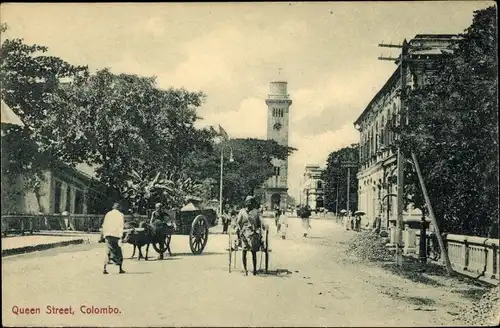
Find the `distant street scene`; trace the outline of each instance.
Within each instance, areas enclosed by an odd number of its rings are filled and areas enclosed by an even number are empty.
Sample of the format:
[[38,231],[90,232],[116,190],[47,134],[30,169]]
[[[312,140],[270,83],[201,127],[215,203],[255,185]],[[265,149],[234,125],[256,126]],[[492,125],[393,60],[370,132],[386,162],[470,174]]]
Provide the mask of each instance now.
[[498,94],[498,40],[496,3],[487,1],[248,3],[202,3],[50,4],[2,3],[0,24],[1,170],[2,326],[149,327],[193,326],[202,327],[366,327],[487,326],[500,325],[500,282]]

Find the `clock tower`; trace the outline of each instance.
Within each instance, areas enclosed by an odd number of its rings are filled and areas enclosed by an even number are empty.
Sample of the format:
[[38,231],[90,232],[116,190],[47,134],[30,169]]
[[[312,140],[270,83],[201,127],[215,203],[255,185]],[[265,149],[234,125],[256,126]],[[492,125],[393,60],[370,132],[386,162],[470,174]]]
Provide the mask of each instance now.
[[[289,122],[289,111],[292,101],[287,93],[287,82],[280,81],[270,82],[270,93],[265,101],[267,106],[267,139],[275,140],[279,145],[288,146]],[[288,186],[287,182],[288,172],[288,160],[283,160],[273,159],[274,171],[274,175],[266,181],[264,188],[264,193],[265,205],[268,210],[272,210],[277,206],[286,210],[287,204]]]

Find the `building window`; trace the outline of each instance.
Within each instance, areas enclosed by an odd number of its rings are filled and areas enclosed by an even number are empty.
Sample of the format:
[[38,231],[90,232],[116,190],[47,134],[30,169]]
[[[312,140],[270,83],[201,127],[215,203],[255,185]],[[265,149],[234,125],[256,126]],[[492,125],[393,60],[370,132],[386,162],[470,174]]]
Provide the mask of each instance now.
[[280,174],[280,167],[274,167],[274,174],[275,176],[279,176]]
[[75,214],[82,214],[83,212],[83,193],[81,190],[77,189],[75,193]]
[[62,188],[62,184],[60,181],[56,181],[55,186],[54,205],[54,213],[60,213],[61,197]]
[[280,108],[274,108],[272,109],[273,111],[273,117],[283,117],[284,115],[284,109]]
[[322,189],[322,183],[323,182],[319,181],[317,183],[317,189]]

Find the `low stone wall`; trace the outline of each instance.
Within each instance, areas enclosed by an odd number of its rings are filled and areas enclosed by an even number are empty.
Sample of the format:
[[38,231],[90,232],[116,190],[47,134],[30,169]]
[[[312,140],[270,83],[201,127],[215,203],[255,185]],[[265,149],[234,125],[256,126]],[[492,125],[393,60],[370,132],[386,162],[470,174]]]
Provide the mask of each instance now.
[[[497,285],[499,284],[500,264],[499,243],[499,239],[487,238],[471,236],[450,234],[444,234],[443,238],[453,270],[459,273]],[[426,240],[427,248],[440,249],[437,245],[431,245],[437,242],[433,237],[431,233],[426,233]],[[418,250],[420,239],[420,232],[417,230],[415,241],[414,248]],[[443,265],[443,259],[439,258],[436,260]],[[418,251],[415,253],[418,255]]]

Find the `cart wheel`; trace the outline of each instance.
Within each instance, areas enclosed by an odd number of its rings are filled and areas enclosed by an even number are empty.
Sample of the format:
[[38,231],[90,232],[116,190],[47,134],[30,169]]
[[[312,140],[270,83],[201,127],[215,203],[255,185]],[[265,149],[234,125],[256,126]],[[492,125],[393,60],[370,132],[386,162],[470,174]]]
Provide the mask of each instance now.
[[152,243],[153,249],[161,256],[168,250],[167,245],[170,245],[171,237],[171,235],[169,234],[167,235],[166,236],[165,241],[162,243]]
[[204,215],[199,215],[195,217],[192,223],[189,238],[189,242],[190,248],[193,254],[197,255],[201,254],[205,247],[207,243],[208,239],[208,231],[209,233],[207,221]]

